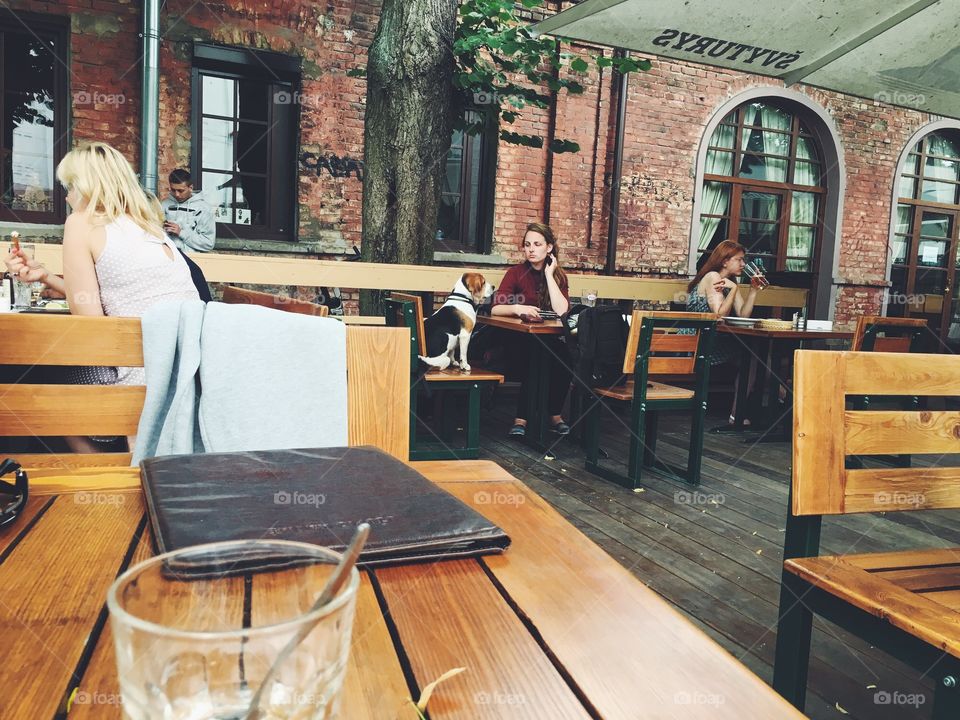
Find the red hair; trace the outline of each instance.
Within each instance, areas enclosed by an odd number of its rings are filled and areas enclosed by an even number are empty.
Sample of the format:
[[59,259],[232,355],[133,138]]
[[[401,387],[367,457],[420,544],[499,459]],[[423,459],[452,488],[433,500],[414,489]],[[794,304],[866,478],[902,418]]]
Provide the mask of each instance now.
[[700,269],[688,285],[688,292],[692,292],[698,285],[705,275],[713,271],[719,272],[727,261],[741,253],[746,254],[746,248],[742,245],[733,240],[724,240],[714,249],[708,259]]

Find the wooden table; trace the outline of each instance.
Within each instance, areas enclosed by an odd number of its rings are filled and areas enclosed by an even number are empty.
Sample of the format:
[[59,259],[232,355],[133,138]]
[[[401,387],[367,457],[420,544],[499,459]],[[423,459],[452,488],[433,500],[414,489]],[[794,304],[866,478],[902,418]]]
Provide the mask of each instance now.
[[[738,370],[736,410],[733,427],[728,430],[739,431],[759,431],[764,433],[760,441],[789,441],[790,422],[781,422],[781,418],[792,418],[792,393],[790,381],[792,377],[793,351],[814,342],[835,339],[851,340],[854,333],[845,331],[793,330],[771,330],[759,328],[738,327],[721,323],[719,327],[720,332],[737,336],[741,341],[741,357]],[[747,394],[751,364],[754,358],[764,366],[763,390],[755,394],[756,401],[749,404]],[[778,408],[778,395],[781,384],[788,389],[784,408]],[[766,414],[767,422],[748,426],[743,424],[748,414],[753,414],[752,422],[757,424],[759,417]],[[787,370],[784,377],[778,377],[776,370],[785,358]],[[767,406],[763,405],[763,394],[767,395]],[[721,431],[729,429],[721,427]]]
[[564,331],[560,320],[547,320],[542,323],[527,323],[516,317],[494,316],[478,316],[478,323],[529,336],[529,368],[526,381],[528,384],[527,429],[524,440],[538,449],[546,449],[545,437],[546,433],[546,417],[548,413],[549,391],[550,352],[541,338],[551,336],[562,336]]
[[[386,568],[362,575],[342,716],[344,720],[415,720],[408,698],[449,669],[466,666],[467,671],[440,685],[429,705],[432,720],[506,718],[558,720],[569,718],[620,720],[663,718],[802,718],[779,695],[566,521],[544,501],[501,468],[488,461],[442,461],[413,464],[426,475],[506,529],[514,543],[504,555]],[[0,671],[0,718],[53,718],[74,688],[79,688],[69,718],[119,718],[120,712],[113,646],[104,603],[107,588],[120,571],[152,554],[136,470],[114,467],[106,473],[91,468],[66,477],[36,472],[31,478],[31,498],[23,516],[0,532],[0,614],[5,660]]]

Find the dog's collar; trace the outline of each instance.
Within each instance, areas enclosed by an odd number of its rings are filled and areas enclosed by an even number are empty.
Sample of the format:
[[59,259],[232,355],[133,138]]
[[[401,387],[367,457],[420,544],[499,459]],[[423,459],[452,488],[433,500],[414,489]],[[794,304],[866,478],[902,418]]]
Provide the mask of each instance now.
[[464,301],[468,303],[476,310],[477,305],[470,296],[465,295],[460,293],[455,292],[448,295],[448,299],[459,300]]

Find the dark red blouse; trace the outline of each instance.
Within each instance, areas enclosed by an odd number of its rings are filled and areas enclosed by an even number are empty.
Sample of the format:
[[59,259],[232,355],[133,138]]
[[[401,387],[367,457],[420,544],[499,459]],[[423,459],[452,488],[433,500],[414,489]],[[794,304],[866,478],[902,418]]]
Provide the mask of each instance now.
[[[542,284],[546,282],[544,274],[533,269],[527,261],[508,269],[494,296],[493,305],[507,305],[518,304],[538,306],[539,291]],[[564,277],[558,280],[558,285],[564,297],[569,301],[568,284]],[[546,307],[540,307],[541,310],[551,310],[548,293],[545,299]]]

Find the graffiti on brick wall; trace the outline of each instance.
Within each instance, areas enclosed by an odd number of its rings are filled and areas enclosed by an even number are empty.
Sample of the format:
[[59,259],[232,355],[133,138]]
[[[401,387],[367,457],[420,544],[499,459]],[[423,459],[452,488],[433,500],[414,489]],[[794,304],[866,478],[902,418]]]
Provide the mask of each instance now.
[[362,180],[363,164],[361,160],[349,157],[342,157],[332,154],[320,155],[310,152],[303,152],[300,157],[300,165],[309,172],[315,172],[319,177],[325,169],[333,178],[344,178],[353,175],[358,179]]

